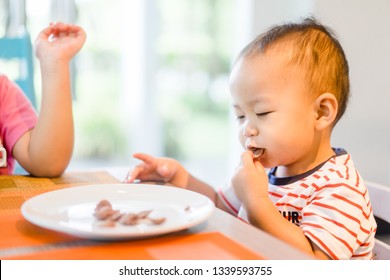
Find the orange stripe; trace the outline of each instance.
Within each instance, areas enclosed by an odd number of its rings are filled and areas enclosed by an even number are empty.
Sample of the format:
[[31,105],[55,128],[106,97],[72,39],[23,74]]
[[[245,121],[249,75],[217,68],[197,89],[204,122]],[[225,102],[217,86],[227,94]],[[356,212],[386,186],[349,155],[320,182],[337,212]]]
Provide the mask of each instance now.
[[352,255],[352,257],[363,257],[368,255],[371,254],[371,251],[368,252],[359,254],[354,255],[356,254]]
[[360,224],[360,220],[342,211],[335,207],[325,204],[317,202],[313,202],[312,204],[325,208],[337,211],[339,213],[353,221],[354,221],[359,224]]
[[324,177],[326,181],[329,181],[330,180],[328,176],[326,174]]
[[344,229],[350,233],[354,238],[357,238],[357,233],[351,230],[345,226],[345,225],[334,220],[311,212],[307,213],[304,213],[303,217],[304,216],[314,216],[319,217],[332,223],[339,227],[343,228]]
[[233,207],[233,205],[228,201],[220,189],[218,192],[218,193],[223,200],[224,201],[225,201],[227,205],[231,208],[231,210],[237,214],[238,214],[238,210]]
[[269,195],[279,198],[282,198],[284,196],[279,194],[278,193],[272,192],[271,192],[269,190]]
[[356,169],[355,172],[357,180],[355,185],[357,188],[360,184],[360,177],[358,172],[357,171]]
[[238,216],[237,217],[238,219],[246,223],[247,224],[251,224],[249,222]]
[[297,210],[301,211],[303,209],[302,207],[298,207],[289,203],[276,203],[275,206],[288,206],[292,207]]
[[344,163],[344,165],[347,165],[350,159],[350,155],[348,154],[346,159]]
[[368,234],[372,231],[369,229],[367,229],[363,228],[360,222],[360,220],[340,210],[339,209],[329,205],[317,202],[313,202],[312,204],[323,207],[324,208],[330,209],[334,210],[339,213],[351,220],[355,222],[359,225],[359,229],[365,233]]
[[[331,188],[346,187],[346,188],[351,190],[362,196],[364,196],[364,194],[360,191],[355,188],[356,187],[351,187],[351,186],[345,183],[337,183],[335,184],[327,184],[320,187],[319,188],[316,184],[315,186],[319,189],[316,191],[322,190],[327,188]],[[314,183],[313,184],[314,186]]]
[[306,200],[311,197],[307,195],[299,194],[300,195],[293,193],[288,193],[285,195],[296,198],[301,198]]
[[339,172],[341,171],[331,168],[327,169],[331,172],[335,172],[340,178],[344,178],[344,176]]
[[311,199],[307,201],[307,205],[313,203],[313,201],[320,200],[324,197],[312,197]]
[[300,186],[302,187],[307,188],[310,186],[305,183],[301,183]]
[[371,213],[366,214],[364,211],[363,207],[361,205],[351,201],[347,199],[346,198],[336,194],[334,194],[330,195],[336,198],[345,202],[361,211],[361,212],[366,219],[368,219],[370,214]]
[[[356,233],[353,231],[349,229],[343,224],[340,223],[336,221],[323,216],[321,216],[311,212],[306,212],[308,213],[304,213],[304,216],[317,216],[334,224],[344,229],[350,233],[356,240],[356,243],[360,246],[365,247],[370,245],[370,243],[363,243],[358,239],[356,238],[358,237]],[[370,230],[366,230],[360,226],[360,230],[368,234],[371,232]]]
[[366,202],[366,206],[370,209],[371,209],[371,202],[368,197],[368,190],[366,189],[364,193],[364,197]]
[[293,193],[287,193],[286,195],[291,197],[298,198],[299,196],[297,194]]
[[343,201],[347,203],[356,208],[357,208],[363,212],[363,210],[362,206],[356,203],[351,201],[351,200],[346,199],[346,198],[335,193],[331,194],[331,196]]
[[336,175],[337,173],[340,178],[344,178],[344,177],[339,170],[336,170]]
[[[333,237],[339,241],[344,244],[344,245],[351,253],[352,255],[353,251],[353,250],[348,243],[349,242],[347,242],[343,239],[335,235],[328,231]],[[306,225],[317,228],[325,230],[323,227],[317,224],[308,223],[304,223],[301,225]]]
[[328,255],[332,257],[332,259],[338,260],[336,259],[338,259],[336,255],[323,243],[321,239],[320,239],[316,236],[310,232],[309,231],[305,232],[305,233],[309,235],[314,239],[320,244],[321,244],[324,249],[328,254]]
[[311,186],[314,187],[316,192],[318,191],[320,187],[315,183],[312,183]]
[[350,159],[350,155],[348,154],[347,158],[344,163],[344,165],[346,168],[346,178],[348,181],[349,177],[349,170],[348,163]]
[[348,166],[344,166],[346,167],[346,175],[345,179],[348,180],[349,180],[349,167]]

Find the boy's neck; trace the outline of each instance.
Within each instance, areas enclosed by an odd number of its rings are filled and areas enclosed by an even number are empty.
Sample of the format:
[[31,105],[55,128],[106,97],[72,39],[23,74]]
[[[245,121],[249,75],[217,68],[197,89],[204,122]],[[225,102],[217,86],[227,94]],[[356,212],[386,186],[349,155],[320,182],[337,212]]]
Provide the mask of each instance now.
[[306,172],[314,168],[324,162],[336,155],[329,142],[329,145],[324,146],[320,147],[313,152],[309,155],[300,161],[290,165],[282,166],[278,166],[275,173],[275,177],[289,177],[298,175]]

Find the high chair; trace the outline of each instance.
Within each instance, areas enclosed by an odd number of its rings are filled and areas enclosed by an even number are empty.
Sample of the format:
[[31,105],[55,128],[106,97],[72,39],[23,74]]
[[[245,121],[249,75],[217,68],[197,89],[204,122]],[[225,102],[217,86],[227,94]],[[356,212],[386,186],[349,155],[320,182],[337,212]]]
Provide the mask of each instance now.
[[[30,37],[28,32],[24,32],[24,33],[17,37],[4,37],[0,38],[0,60],[5,62],[16,61],[18,64],[18,70],[17,77],[15,81],[21,88],[27,96],[31,102],[36,109],[36,99],[34,87],[34,72],[32,50],[32,45]],[[2,69],[6,74],[7,70]]]
[[[374,216],[381,219],[385,223],[390,224],[390,186],[386,186],[376,183],[368,181],[364,181],[368,190],[373,210]],[[381,260],[390,260],[390,245],[376,238],[375,240],[374,253],[374,259]],[[390,232],[386,233],[390,236]]]

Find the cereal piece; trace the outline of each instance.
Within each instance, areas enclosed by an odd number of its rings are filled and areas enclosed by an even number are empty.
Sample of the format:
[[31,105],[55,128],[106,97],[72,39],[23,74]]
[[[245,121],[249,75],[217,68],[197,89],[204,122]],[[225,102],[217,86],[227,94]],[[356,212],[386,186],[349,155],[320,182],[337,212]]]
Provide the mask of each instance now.
[[112,206],[110,202],[106,200],[101,200],[97,205],[95,209],[95,211],[97,211],[101,209],[103,207],[108,207],[112,209]]
[[107,206],[102,206],[104,207],[100,207],[99,210],[95,211],[95,214],[94,214],[99,220],[103,220],[107,219],[116,214],[120,211],[118,210],[113,210],[111,207]]
[[165,222],[166,218],[163,217],[159,218],[152,218],[148,217],[148,220],[152,222],[152,224],[156,225],[163,224],[161,223]]
[[118,210],[114,210],[110,202],[106,200],[101,200],[97,205],[95,209],[94,215],[97,219],[101,221],[100,226],[105,227],[114,227],[118,223],[125,225],[135,225],[139,224],[143,222],[149,223],[154,225],[158,225],[164,222],[166,219],[162,217],[160,218],[150,218],[149,215],[153,210],[144,210],[138,213],[123,213]]
[[101,227],[114,227],[116,226],[116,222],[111,220],[104,220],[100,222],[99,225]]
[[146,211],[142,211],[137,214],[139,219],[144,219],[148,217],[148,215],[153,211],[151,210],[144,210]]
[[136,225],[138,223],[139,219],[137,214],[127,213],[128,214],[124,214],[119,220],[119,223],[126,225]]
[[118,221],[124,214],[119,211],[116,212],[118,213],[115,213],[108,218],[112,221]]

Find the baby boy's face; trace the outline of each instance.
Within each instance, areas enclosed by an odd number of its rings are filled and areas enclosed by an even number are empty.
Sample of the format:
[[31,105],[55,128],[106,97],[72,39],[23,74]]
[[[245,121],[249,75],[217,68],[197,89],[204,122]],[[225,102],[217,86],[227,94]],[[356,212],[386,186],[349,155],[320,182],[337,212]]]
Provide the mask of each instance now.
[[235,64],[230,77],[230,88],[235,114],[237,118],[239,137],[240,142],[245,149],[249,149],[260,154],[259,161],[267,168],[278,166],[285,166],[294,169],[296,164],[301,164],[309,150],[314,136],[315,104],[304,91],[302,74],[300,70],[286,63],[282,52],[272,51],[266,53],[244,57]]

